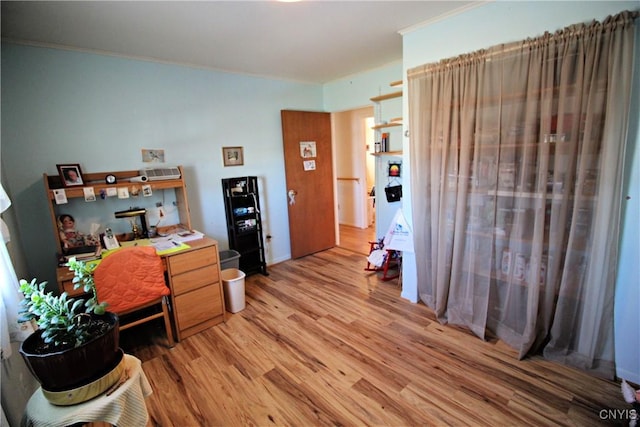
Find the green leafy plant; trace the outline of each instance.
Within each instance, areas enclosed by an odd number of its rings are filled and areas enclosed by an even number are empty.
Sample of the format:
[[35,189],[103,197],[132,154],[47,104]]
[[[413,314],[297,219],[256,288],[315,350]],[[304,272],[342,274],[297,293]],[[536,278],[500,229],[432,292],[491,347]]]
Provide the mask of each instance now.
[[105,302],[101,303],[98,303],[97,296],[97,291],[95,285],[93,274],[98,264],[88,264],[73,257],[69,259],[67,264],[74,273],[73,284],[74,282],[74,289],[77,289],[82,286],[84,292],[92,296],[85,302],[86,312],[101,315],[105,313],[107,304]]
[[20,280],[20,290],[24,295],[19,313],[21,322],[35,320],[41,332],[42,338],[46,347],[58,350],[82,345],[96,336],[104,327],[102,321],[98,321],[90,314],[103,315],[106,311],[106,303],[98,303],[97,294],[93,277],[94,266],[72,258],[67,264],[74,273],[74,288],[78,289],[81,285],[84,291],[90,295],[89,299],[76,299],[71,297],[65,292],[58,296],[46,291],[47,281],[37,284],[35,279],[28,283],[25,279]]

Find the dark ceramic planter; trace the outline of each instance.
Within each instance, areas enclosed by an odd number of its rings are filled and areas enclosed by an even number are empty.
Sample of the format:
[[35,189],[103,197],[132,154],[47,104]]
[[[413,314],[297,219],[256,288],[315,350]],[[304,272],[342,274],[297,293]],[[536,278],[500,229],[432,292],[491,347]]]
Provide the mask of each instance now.
[[20,351],[29,369],[44,389],[48,391],[61,391],[73,389],[87,384],[101,377],[116,367],[120,360],[119,347],[119,320],[117,314],[108,312],[103,316],[111,325],[106,333],[86,343],[82,346],[48,354],[34,354],[33,350],[41,340],[41,331],[36,331],[25,340],[20,347]]

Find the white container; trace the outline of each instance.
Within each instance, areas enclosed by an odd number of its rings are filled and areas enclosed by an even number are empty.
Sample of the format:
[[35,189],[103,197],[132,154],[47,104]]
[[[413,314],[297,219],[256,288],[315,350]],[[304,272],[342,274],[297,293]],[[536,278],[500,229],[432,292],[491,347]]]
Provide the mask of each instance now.
[[514,273],[514,278],[519,281],[523,280],[525,276],[526,266],[526,261],[525,256],[521,253],[517,253],[515,258]]
[[234,268],[221,270],[221,278],[222,278],[224,294],[226,310],[232,313],[236,313],[243,310],[245,307],[245,273],[238,269]]
[[510,273],[511,263],[511,251],[508,249],[504,249],[502,255],[501,270],[504,275],[508,275]]

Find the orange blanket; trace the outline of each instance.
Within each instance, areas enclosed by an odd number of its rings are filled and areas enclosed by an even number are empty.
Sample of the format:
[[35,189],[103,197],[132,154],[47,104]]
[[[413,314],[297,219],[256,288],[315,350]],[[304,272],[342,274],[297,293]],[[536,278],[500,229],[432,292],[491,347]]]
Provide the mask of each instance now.
[[107,310],[116,313],[122,313],[145,304],[170,293],[169,289],[166,285],[164,277],[164,271],[161,258],[156,254],[155,248],[138,246],[119,249],[103,259],[95,270],[94,275],[99,302],[107,301]]

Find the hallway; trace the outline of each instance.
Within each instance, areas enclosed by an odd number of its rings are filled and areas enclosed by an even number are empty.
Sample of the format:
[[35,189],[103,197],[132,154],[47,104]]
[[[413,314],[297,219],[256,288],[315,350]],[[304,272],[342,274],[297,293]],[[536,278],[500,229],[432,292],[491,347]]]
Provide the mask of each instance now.
[[339,247],[353,251],[368,256],[370,247],[369,242],[376,240],[375,233],[375,226],[371,226],[366,229],[361,229],[356,227],[344,225],[339,225],[340,241]]

